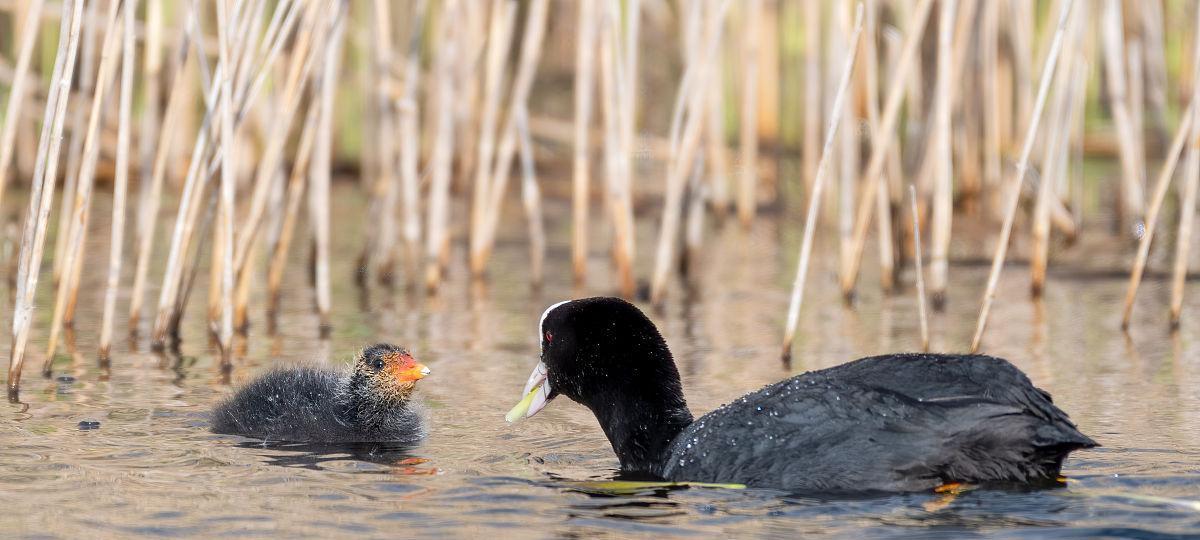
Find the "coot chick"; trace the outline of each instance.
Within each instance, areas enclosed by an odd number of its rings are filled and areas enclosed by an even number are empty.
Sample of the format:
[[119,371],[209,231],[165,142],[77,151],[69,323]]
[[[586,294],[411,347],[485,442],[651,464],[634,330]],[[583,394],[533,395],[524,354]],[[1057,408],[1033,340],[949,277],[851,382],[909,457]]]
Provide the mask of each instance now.
[[394,345],[380,343],[363,350],[350,370],[343,372],[313,367],[279,369],[268,373],[247,385],[215,409],[212,421],[212,432],[232,434],[268,440],[296,442],[414,442],[426,435],[422,409],[409,400],[417,380],[429,374],[429,369],[416,361],[407,350]]
[[541,359],[525,387],[525,399],[508,414],[509,421],[534,415],[561,393],[594,412],[625,473],[677,481],[732,483],[802,492],[844,493],[922,491],[953,483],[1055,485],[1063,461],[1072,450],[1097,446],[1093,440],[1079,432],[1064,412],[1052,404],[1049,394],[1033,386],[1027,376],[1005,360],[981,355],[897,354],[865,358],[836,367],[802,374],[762,388],[693,421],[683,396],[679,375],[670,351],[654,324],[632,304],[616,298],[591,298],[557,303],[545,312],[540,323]]

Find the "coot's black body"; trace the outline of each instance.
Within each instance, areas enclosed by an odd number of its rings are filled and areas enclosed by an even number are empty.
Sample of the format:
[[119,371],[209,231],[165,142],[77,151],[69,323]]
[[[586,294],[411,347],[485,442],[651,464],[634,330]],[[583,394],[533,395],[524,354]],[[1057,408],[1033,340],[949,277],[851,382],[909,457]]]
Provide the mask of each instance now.
[[699,418],[672,440],[669,456],[655,473],[674,480],[742,483],[807,491],[919,491],[950,482],[1044,484],[1055,483],[1064,460],[1072,450],[1096,446],[1094,442],[1076,429],[1065,413],[1052,404],[1049,394],[1033,386],[1025,375],[1006,360],[980,355],[899,354],[866,358],[836,367],[804,374],[773,384]]
[[415,442],[426,435],[422,408],[409,400],[415,381],[428,373],[428,369],[414,361],[406,350],[392,345],[378,344],[363,351],[350,372],[341,372],[315,367],[281,369],[270,372],[249,384],[215,409],[212,420],[212,432],[239,435],[273,441],[306,442]]
[[1054,484],[1064,459],[1073,450],[1096,446],[1022,372],[1005,360],[981,355],[902,354],[872,357],[787,379],[747,395],[694,421],[683,398],[677,370],[666,345],[651,321],[635,307],[617,298],[592,298],[560,304],[547,311],[542,320],[543,361],[549,401],[560,392],[592,409],[611,443],[624,471],[678,481],[702,481],[820,492],[921,491],[952,482],[979,484]]

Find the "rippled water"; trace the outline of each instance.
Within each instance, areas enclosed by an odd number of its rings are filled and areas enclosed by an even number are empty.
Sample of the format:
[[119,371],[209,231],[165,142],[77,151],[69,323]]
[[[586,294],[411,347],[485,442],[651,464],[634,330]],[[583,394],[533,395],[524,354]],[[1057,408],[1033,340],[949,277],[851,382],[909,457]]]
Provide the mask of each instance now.
[[[999,293],[984,351],[1014,360],[1104,448],[1076,453],[1066,465],[1068,488],[1033,492],[973,491],[954,497],[926,493],[834,501],[770,491],[699,488],[618,493],[585,488],[573,481],[613,479],[618,464],[589,412],[562,399],[534,418],[509,426],[502,416],[515,401],[537,354],[536,323],[545,306],[564,297],[609,292],[607,260],[599,230],[591,263],[593,284],[582,292],[570,286],[567,209],[551,206],[548,282],[540,293],[530,293],[519,220],[500,241],[488,286],[474,285],[457,269],[438,297],[375,286],[365,293],[354,287],[353,266],[361,235],[361,200],[352,186],[337,186],[334,333],[319,340],[305,273],[292,266],[277,335],[268,336],[259,310],[227,383],[202,326],[205,290],[196,291],[180,355],[149,353],[146,341],[117,341],[111,368],[100,369],[94,355],[105,261],[104,234],[97,234],[70,354],[56,358],[51,380],[38,376],[51,300],[44,291],[21,403],[8,405],[0,422],[0,530],[5,537],[254,536],[444,536],[467,537],[762,536],[831,535],[852,537],[931,536],[1200,536],[1200,347],[1197,342],[1200,295],[1193,284],[1182,331],[1172,337],[1165,329],[1168,284],[1160,277],[1145,283],[1131,339],[1118,330],[1123,280],[1062,265],[1052,273],[1044,303],[1027,300],[1027,267],[1009,266]],[[832,366],[861,356],[915,348],[918,329],[912,289],[882,298],[869,258],[856,310],[843,309],[829,264],[813,270],[794,365],[787,369],[778,361],[778,347],[799,233],[798,223],[766,218],[749,234],[734,226],[714,230],[692,289],[676,284],[666,312],[653,315],[677,357],[692,411],[702,413],[760,386],[802,371]],[[431,410],[431,436],[416,447],[357,446],[353,447],[269,446],[207,432],[207,414],[215,402],[271,365],[314,361],[343,366],[358,348],[380,339],[405,344],[433,370],[417,394]],[[935,350],[962,350],[969,342],[987,268],[976,263],[952,266],[949,310],[931,319]],[[1132,252],[1127,246],[1081,245],[1062,256],[1085,268],[1095,252]],[[954,249],[968,259],[982,254],[987,242],[963,242]],[[835,259],[833,246],[817,246],[823,263]],[[97,429],[79,429],[80,421],[99,421]]]

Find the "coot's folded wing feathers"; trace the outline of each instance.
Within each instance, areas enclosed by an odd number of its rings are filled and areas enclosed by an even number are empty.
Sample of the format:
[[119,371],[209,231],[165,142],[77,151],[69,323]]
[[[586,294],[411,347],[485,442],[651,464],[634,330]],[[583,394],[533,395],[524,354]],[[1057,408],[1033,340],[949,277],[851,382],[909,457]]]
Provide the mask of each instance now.
[[945,435],[939,430],[948,420],[942,408],[919,408],[904,396],[841,382],[801,376],[761,389],[698,419],[674,441],[672,456],[663,473],[666,478],[779,487],[799,491],[844,492],[914,490],[938,486],[937,463]]
[[1074,427],[1066,414],[1054,405],[1049,394],[1034,386],[1026,375],[1006,360],[984,355],[957,355],[911,353],[868,357],[819,372],[828,377],[900,393],[921,401],[937,401],[976,400],[1019,406],[1030,414],[1051,422],[1063,422]]
[[1068,451],[1095,445],[1021,373],[1005,361],[980,356],[978,366],[968,361],[923,355],[907,366],[904,359],[866,359],[827,370],[803,374],[761,389],[698,419],[674,440],[672,456],[663,471],[666,478],[741,483],[803,491],[906,491],[928,489],[948,481],[979,482],[1054,479]]

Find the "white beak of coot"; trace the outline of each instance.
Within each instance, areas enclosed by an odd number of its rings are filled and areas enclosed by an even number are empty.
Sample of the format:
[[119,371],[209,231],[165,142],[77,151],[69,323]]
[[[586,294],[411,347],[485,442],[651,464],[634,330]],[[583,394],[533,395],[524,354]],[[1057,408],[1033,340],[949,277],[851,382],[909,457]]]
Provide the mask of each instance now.
[[532,417],[546,406],[551,399],[551,388],[548,378],[548,372],[544,362],[539,362],[529,377],[523,391],[523,399],[509,411],[505,418],[509,423],[514,422],[522,418]]

